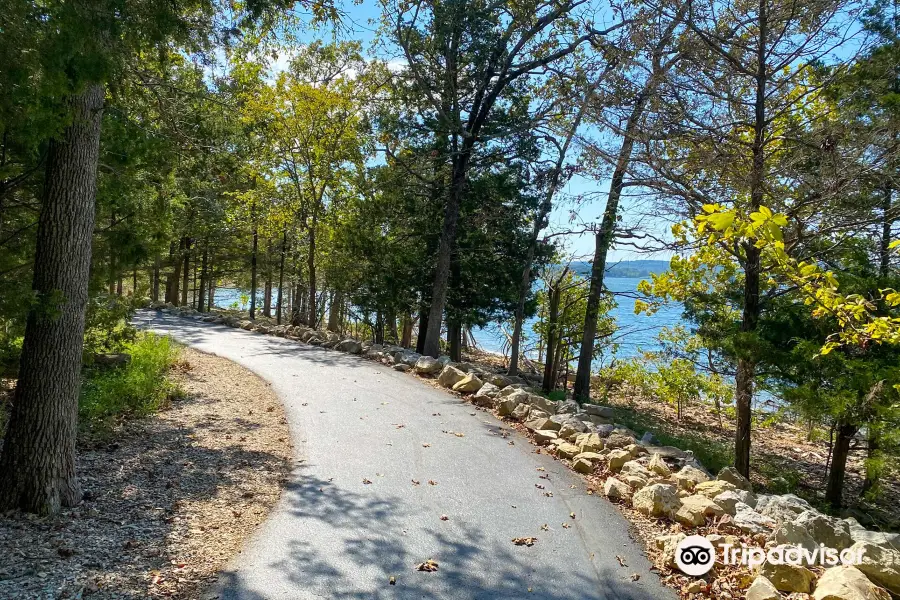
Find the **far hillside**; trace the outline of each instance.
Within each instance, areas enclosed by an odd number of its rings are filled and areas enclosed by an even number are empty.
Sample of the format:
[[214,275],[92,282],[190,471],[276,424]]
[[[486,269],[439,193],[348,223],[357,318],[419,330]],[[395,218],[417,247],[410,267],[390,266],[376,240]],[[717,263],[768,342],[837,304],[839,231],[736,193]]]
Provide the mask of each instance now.
[[[634,260],[632,261],[621,261],[609,263],[606,268],[606,277],[631,278],[643,278],[655,273],[661,273],[669,269],[669,260]],[[587,276],[591,273],[591,263],[587,261],[577,261],[572,263],[571,268],[580,275]]]

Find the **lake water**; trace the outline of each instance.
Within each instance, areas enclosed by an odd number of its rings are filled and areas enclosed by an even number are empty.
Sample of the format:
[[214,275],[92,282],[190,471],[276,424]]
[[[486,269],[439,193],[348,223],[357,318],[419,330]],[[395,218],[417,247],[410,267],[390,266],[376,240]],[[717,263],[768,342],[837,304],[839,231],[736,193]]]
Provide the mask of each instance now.
[[[642,278],[617,278],[607,277],[605,281],[606,286],[615,295],[617,306],[611,311],[619,329],[614,336],[614,341],[618,346],[614,356],[621,359],[636,356],[643,350],[652,350],[657,348],[656,337],[661,328],[668,326],[673,326],[681,322],[681,307],[677,305],[664,307],[653,315],[635,315],[633,310],[639,282]],[[473,334],[478,345],[483,350],[500,353],[505,349],[503,343],[506,338],[499,325],[494,324],[486,327],[473,330]],[[222,308],[230,308],[234,302],[240,303],[240,296],[247,291],[231,288],[217,288],[215,294],[215,304]],[[537,321],[536,317],[525,322],[525,334],[536,342],[537,335],[533,333],[532,327]],[[613,356],[605,355],[602,362],[607,362]],[[258,298],[258,306],[262,306],[262,293]],[[278,292],[273,291],[273,299]]]

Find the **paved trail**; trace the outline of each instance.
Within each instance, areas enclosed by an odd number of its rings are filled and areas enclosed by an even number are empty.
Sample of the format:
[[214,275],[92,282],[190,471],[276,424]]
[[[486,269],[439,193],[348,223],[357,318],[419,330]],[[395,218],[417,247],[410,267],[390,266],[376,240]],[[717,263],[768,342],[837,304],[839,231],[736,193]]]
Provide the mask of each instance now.
[[[282,501],[223,577],[220,599],[392,598],[481,599],[513,598],[640,600],[675,599],[675,594],[661,586],[637,544],[628,537],[628,524],[604,498],[587,495],[581,480],[552,458],[534,453],[534,447],[514,431],[508,439],[499,434],[511,431],[491,415],[410,376],[360,358],[295,342],[143,310],[137,318],[141,326],[168,334],[197,349],[231,359],[267,379],[284,402],[297,454],[297,467]],[[437,573],[417,572],[413,566],[432,557],[440,564]],[[533,547],[513,546],[512,537],[538,537]],[[620,567],[617,554],[628,563]]]

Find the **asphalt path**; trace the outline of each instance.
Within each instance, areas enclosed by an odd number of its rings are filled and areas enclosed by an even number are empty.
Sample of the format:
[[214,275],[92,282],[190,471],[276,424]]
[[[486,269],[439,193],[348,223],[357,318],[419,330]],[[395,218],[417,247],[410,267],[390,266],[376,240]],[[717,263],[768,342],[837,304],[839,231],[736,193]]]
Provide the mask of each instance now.
[[[414,377],[362,358],[289,340],[143,310],[137,316],[138,325],[170,336],[195,349],[230,359],[266,379],[283,402],[296,451],[294,472],[280,503],[227,570],[212,597],[233,600],[333,598],[544,599],[671,600],[677,596],[660,583],[617,509],[599,495],[588,495],[582,479],[546,454],[536,454],[534,445],[490,414]],[[415,566],[431,558],[438,563],[438,571],[421,572]],[[537,537],[533,546],[516,546],[512,538]]]

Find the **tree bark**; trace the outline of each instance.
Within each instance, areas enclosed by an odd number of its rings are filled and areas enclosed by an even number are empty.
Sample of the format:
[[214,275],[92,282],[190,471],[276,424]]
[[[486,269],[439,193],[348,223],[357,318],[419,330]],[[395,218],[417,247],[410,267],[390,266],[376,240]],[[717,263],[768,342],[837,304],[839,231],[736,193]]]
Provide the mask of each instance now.
[[183,269],[182,276],[181,305],[184,306],[188,306],[189,276],[190,259],[191,239],[186,237],[184,243]]
[[316,238],[317,216],[314,211],[312,218],[311,225],[309,231],[309,252],[308,259],[309,281],[309,302],[308,306],[309,326],[316,330],[318,321],[317,319],[316,294],[317,292],[315,255],[316,249]]
[[276,324],[280,325],[282,323],[283,301],[284,297],[283,293],[284,283],[284,275],[285,257],[287,250],[287,231],[283,231],[283,237],[280,257],[279,272],[279,277],[277,297],[276,316]]
[[156,255],[152,273],[152,287],[151,298],[152,302],[158,302],[159,298],[160,276],[160,257],[158,252]]
[[440,351],[440,334],[450,275],[451,256],[456,237],[460,208],[466,184],[466,176],[474,142],[474,138],[470,136],[464,139],[462,147],[458,155],[454,157],[451,184],[445,211],[437,258],[437,263],[430,301],[430,308],[422,353],[437,358]]
[[411,340],[413,325],[413,320],[411,315],[408,312],[403,315],[402,331],[402,335],[400,343],[400,346],[404,348],[409,348],[411,345]]
[[333,299],[329,308],[329,315],[327,329],[333,332],[338,332],[340,327],[340,311],[344,301],[342,292],[335,292]]
[[560,282],[553,286],[548,290],[549,294],[549,300],[547,324],[547,357],[545,361],[542,386],[543,391],[546,393],[553,391],[555,381],[557,346],[557,336],[558,314],[561,292],[560,286],[561,278]]
[[206,287],[208,284],[208,241],[205,241],[201,261],[201,265],[200,282],[197,297],[197,308],[198,312],[207,312],[210,306],[203,307],[206,300]]
[[33,285],[38,301],[29,311],[15,396],[0,458],[0,506],[44,514],[56,513],[62,506],[75,506],[81,499],[81,490],[75,474],[75,450],[81,362],[95,214],[96,185],[102,115],[105,93],[104,86],[94,84],[69,100],[74,119],[66,128],[61,139],[50,142],[35,254]]
[[256,313],[257,276],[258,233],[255,210],[255,199],[251,204],[251,219],[253,228],[252,233],[251,268],[251,289],[249,315],[250,320],[254,320]]
[[263,313],[264,317],[271,317],[272,307],[272,281],[267,277],[264,283]]
[[447,338],[449,349],[449,355],[451,360],[457,362],[461,362],[461,333],[462,329],[459,320],[452,319],[447,321]]
[[844,423],[839,423],[836,428],[837,436],[833,445],[831,467],[828,476],[825,500],[835,509],[840,509],[842,505],[842,496],[848,456],[851,442],[858,429],[855,425]]
[[426,331],[428,326],[428,324],[430,305],[425,303],[424,300],[420,305],[419,313],[417,338],[416,347],[416,352],[422,355],[424,348]]

